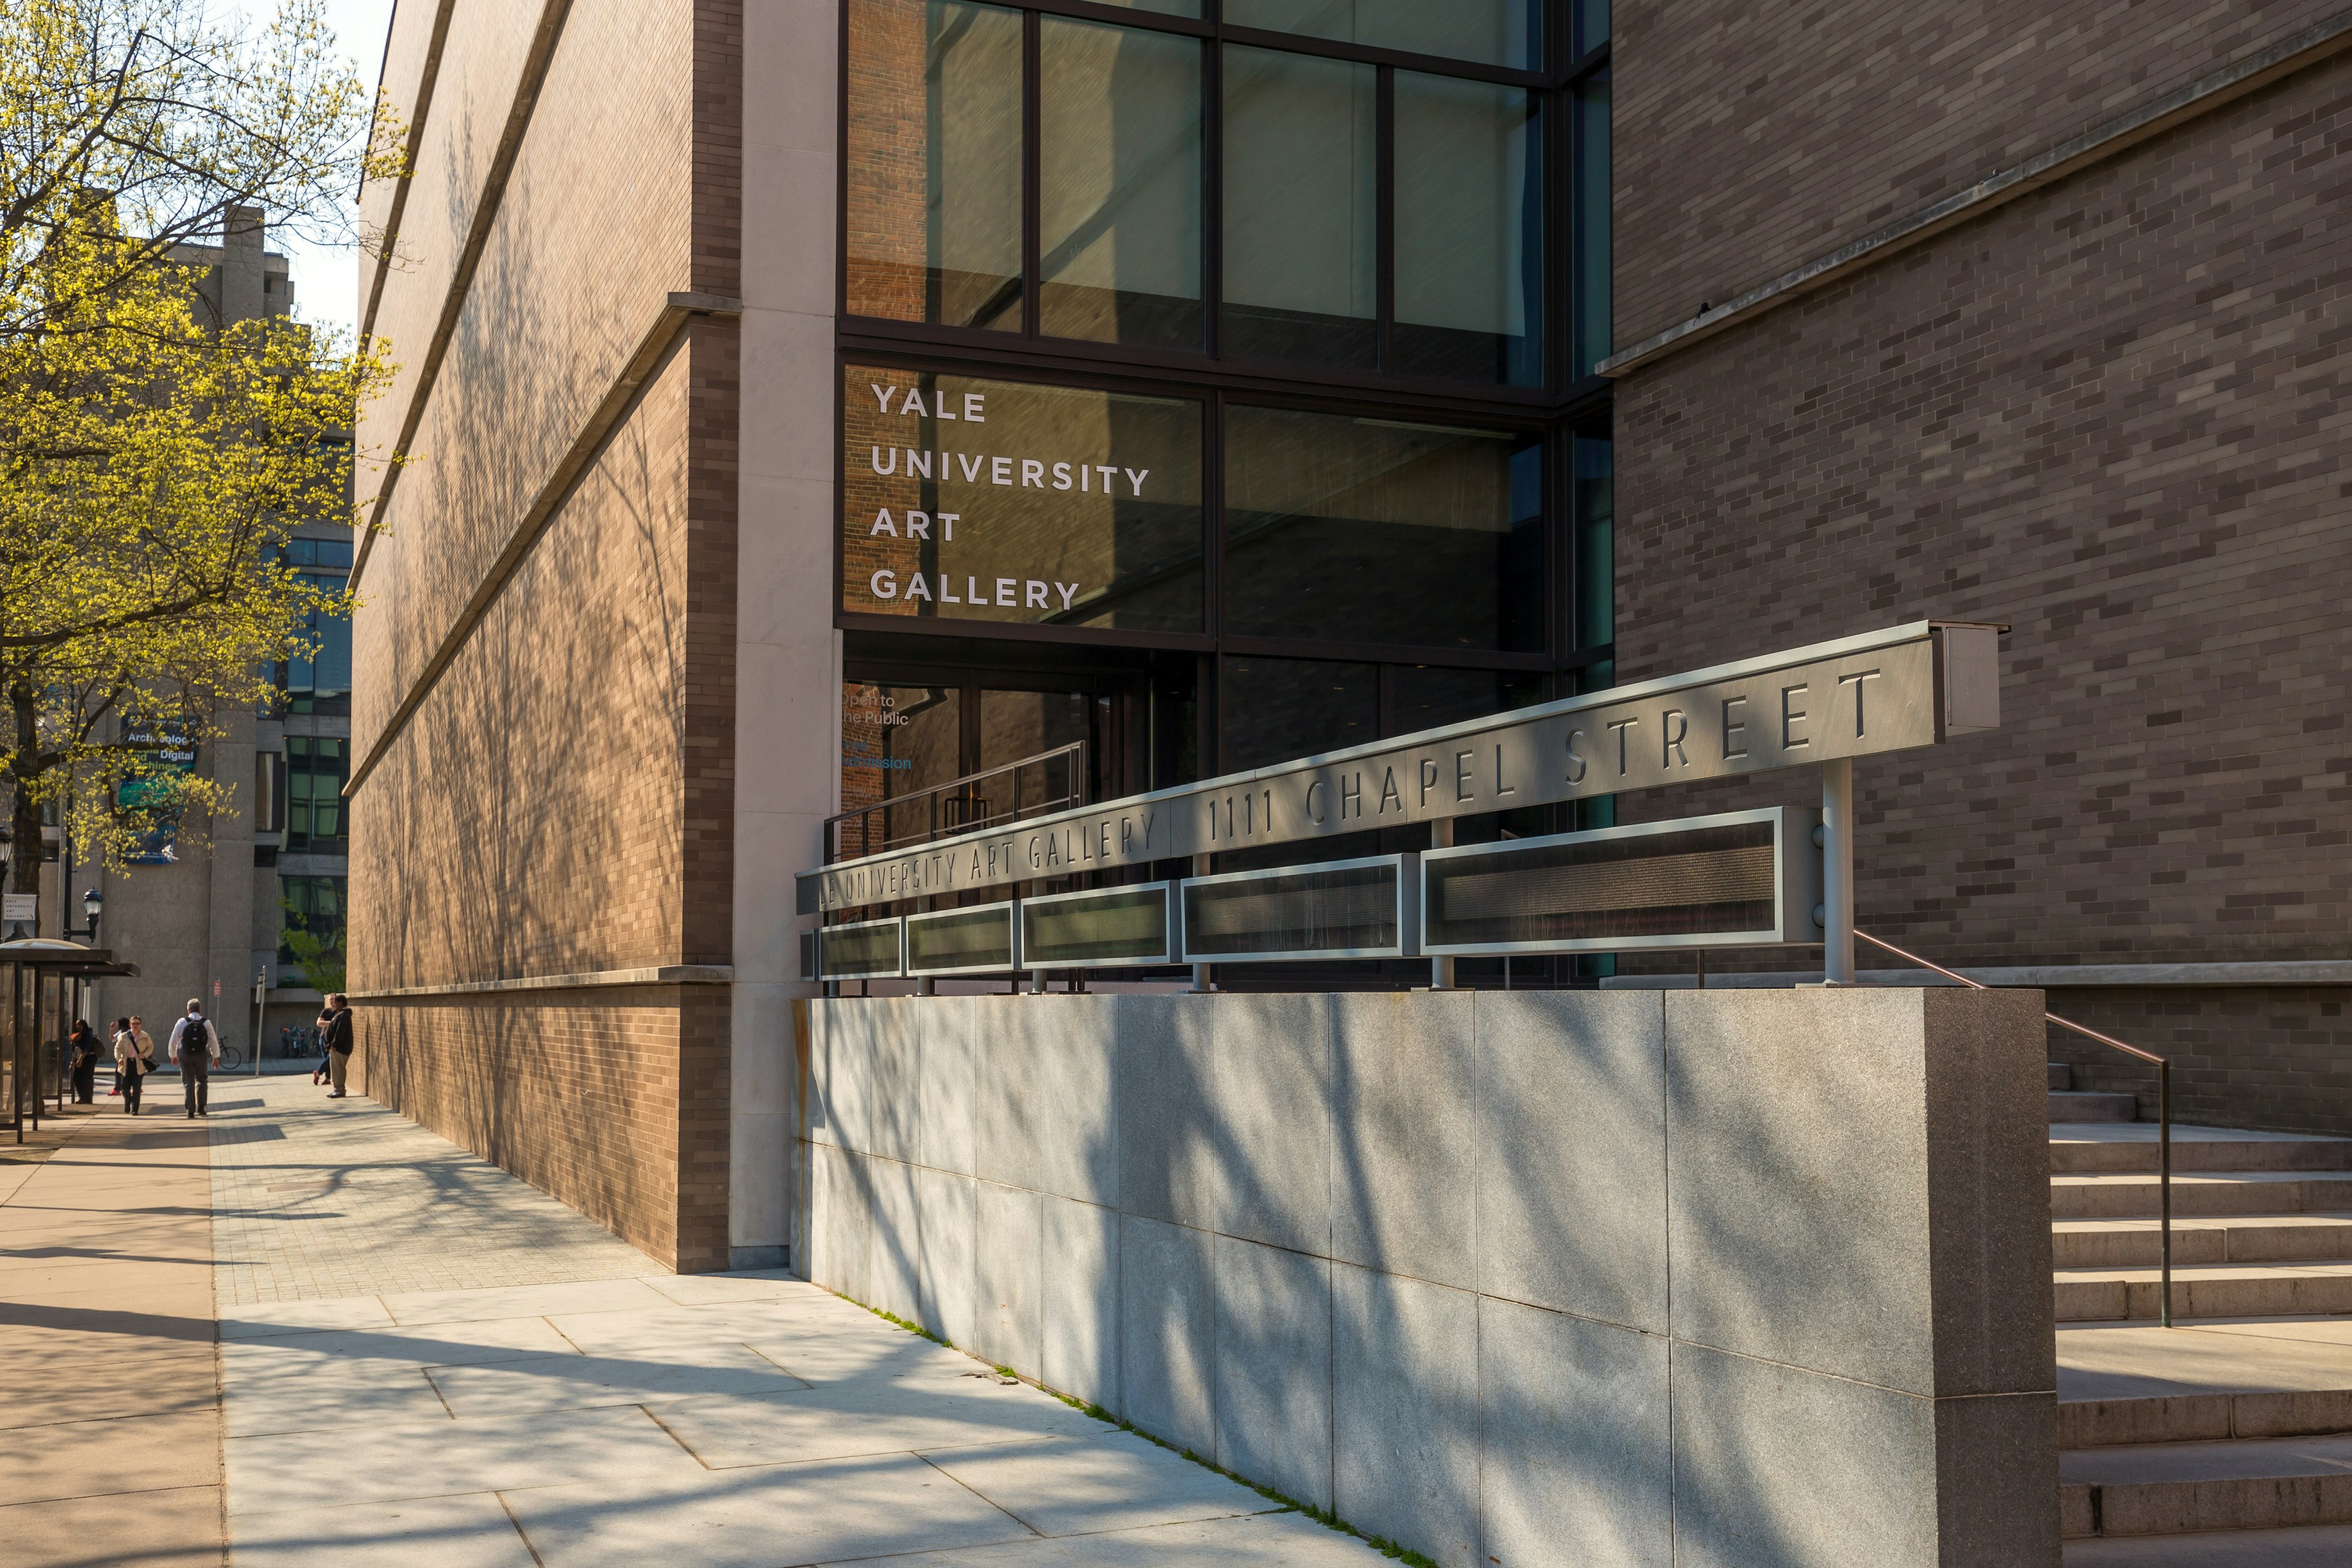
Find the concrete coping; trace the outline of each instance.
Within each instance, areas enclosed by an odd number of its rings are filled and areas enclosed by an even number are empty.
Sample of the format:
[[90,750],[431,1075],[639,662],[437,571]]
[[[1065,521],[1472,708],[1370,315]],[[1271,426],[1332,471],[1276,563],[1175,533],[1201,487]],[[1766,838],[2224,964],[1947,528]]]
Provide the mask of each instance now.
[[386,1002],[406,999],[537,991],[593,989],[620,986],[731,984],[734,978],[731,965],[663,965],[659,966],[392,988],[349,993],[352,1003]]

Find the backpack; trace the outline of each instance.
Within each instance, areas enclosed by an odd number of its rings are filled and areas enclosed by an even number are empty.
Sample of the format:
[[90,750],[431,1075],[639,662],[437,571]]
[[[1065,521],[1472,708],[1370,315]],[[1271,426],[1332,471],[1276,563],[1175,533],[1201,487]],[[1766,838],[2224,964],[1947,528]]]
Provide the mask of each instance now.
[[201,1014],[187,1016],[181,1037],[181,1059],[184,1064],[189,1060],[191,1051],[198,1061],[207,1060],[210,1053],[209,1021]]

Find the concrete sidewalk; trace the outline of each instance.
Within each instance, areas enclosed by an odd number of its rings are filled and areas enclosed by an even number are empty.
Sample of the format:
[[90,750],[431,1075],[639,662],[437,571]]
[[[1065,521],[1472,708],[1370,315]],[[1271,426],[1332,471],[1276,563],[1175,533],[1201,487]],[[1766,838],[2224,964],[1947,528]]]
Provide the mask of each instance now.
[[[894,1555],[925,1564],[1373,1564],[1377,1553],[1209,1470],[802,1282],[779,1275],[671,1277],[582,1217],[367,1100],[328,1101],[304,1082],[269,1080],[217,1089],[213,1126],[229,1534],[236,1567],[434,1563],[442,1568],[601,1568],[601,1564],[815,1564]],[[462,1279],[460,1288],[416,1289],[422,1278]]]
[[180,1116],[176,1083],[162,1077],[148,1085],[149,1113],[133,1121],[102,1095],[96,1111],[75,1110],[65,1121],[71,1134],[44,1163],[0,1165],[0,1559],[14,1568],[96,1568],[99,1564],[218,1568],[224,1560],[219,1415],[212,1278],[210,1175],[205,1130]]

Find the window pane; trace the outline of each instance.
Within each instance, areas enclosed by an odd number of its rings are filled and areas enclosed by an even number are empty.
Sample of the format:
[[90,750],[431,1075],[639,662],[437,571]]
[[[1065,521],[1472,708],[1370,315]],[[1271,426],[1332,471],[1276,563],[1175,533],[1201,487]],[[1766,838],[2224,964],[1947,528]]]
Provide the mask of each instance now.
[[1499,713],[1541,701],[1541,679],[1536,676],[1422,666],[1396,668],[1391,671],[1391,710],[1389,733],[1407,734]]
[[1376,665],[1309,660],[1227,657],[1223,661],[1221,709],[1223,746],[1219,772],[1239,772],[1371,742],[1380,737],[1379,679]]
[[847,115],[847,307],[852,315],[1016,331],[1022,327],[1022,22],[1016,11],[950,0],[852,0]]
[[843,686],[841,794],[843,812],[866,812],[840,825],[839,854],[849,857],[883,851],[891,843],[923,837],[931,829],[930,800],[882,811],[883,804],[960,777],[961,733],[958,691],[951,688],[897,686],[848,682]]
[[874,367],[845,366],[844,563],[840,602],[845,612],[1186,633],[1202,628],[1202,405],[1197,402]]
[[1223,630],[1232,634],[1528,651],[1542,650],[1544,562],[1540,444],[1533,436],[1261,408],[1234,407],[1226,420],[1226,549]]
[[1521,68],[1540,68],[1542,61],[1540,19],[1543,0],[1225,0],[1223,16],[1227,24],[1297,33],[1304,36]]
[[1578,374],[1587,374],[1612,352],[1611,91],[1608,73],[1603,72],[1578,92],[1573,200],[1576,213],[1575,303]]
[[1370,66],[1237,47],[1224,50],[1223,113],[1224,136],[1223,353],[1228,357],[1278,359],[1366,372],[1376,368],[1377,72]]
[[1576,540],[1577,647],[1584,649],[1613,642],[1613,483],[1611,442],[1606,426],[1580,428],[1571,438]]
[[1611,0],[1574,0],[1575,52],[1580,57],[1609,40],[1611,34]]
[[1041,26],[1041,331],[1047,335],[1169,348],[1200,348],[1204,338],[1202,290],[1202,45],[1192,38],[1047,17]]
[[1195,19],[1202,18],[1202,0],[1097,0],[1097,3],[1138,10]]
[[1542,207],[1538,106],[1528,91],[1400,71],[1395,75],[1395,369],[1397,373],[1531,386],[1542,384]]

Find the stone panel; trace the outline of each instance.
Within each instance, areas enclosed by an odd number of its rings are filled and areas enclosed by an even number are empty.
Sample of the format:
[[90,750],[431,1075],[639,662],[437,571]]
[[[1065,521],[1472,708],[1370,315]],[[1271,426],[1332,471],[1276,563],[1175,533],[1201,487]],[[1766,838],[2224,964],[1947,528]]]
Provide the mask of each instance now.
[[973,1173],[978,1062],[983,1036],[975,1025],[975,1010],[986,998],[912,998],[898,1003],[914,1066],[914,1092],[909,1098],[916,1152],[910,1156],[927,1166],[968,1175]]
[[1668,1342],[1663,1337],[1486,1298],[1478,1302],[1481,1559],[1527,1568],[1576,1568],[1597,1563],[1633,1568],[1669,1568],[1674,1560],[1672,1529],[1673,1465],[1669,1415]]
[[975,1250],[977,1239],[977,1183],[971,1177],[919,1166],[912,1172],[919,1233],[919,1322],[951,1344],[968,1345],[975,1335],[978,1314],[975,1292]]
[[1213,1262],[1211,1234],[1129,1215],[1121,1220],[1119,1269],[1120,1415],[1156,1436],[1205,1455],[1214,1453]]
[[1120,1215],[1114,1210],[1047,1195],[1041,1200],[1043,1242],[1041,1382],[1062,1394],[1117,1412],[1125,1409],[1120,1380]]
[[1875,1384],[1934,1394],[1924,1039],[1920,990],[1831,992],[1664,992],[1674,1336]]
[[859,1163],[871,1186],[875,1230],[868,1250],[867,1281],[870,1293],[863,1303],[914,1322],[922,1321],[922,1228],[915,1185],[915,1168],[893,1160],[869,1156]]
[[1209,1100],[1216,1141],[1216,1230],[1230,1235],[1328,1258],[1331,1244],[1330,1155],[1330,1018],[1337,996],[1297,994],[1237,994],[1223,1000],[1214,1016]]
[[1212,1117],[1213,1006],[1225,998],[1204,995],[1139,994],[1118,998],[1118,1041],[1116,1082],[1119,1206],[1127,1213],[1205,1228],[1213,1223],[1220,1198],[1219,1148]]
[[1672,1348],[1675,1563],[1697,1568],[1870,1568],[1937,1563],[1936,1400],[1677,1342]]
[[1576,992],[1499,993],[1476,993],[1476,1245],[1479,1289],[1486,1294],[1658,1332],[1668,1327],[1664,1016],[1657,994]]
[[1340,1261],[1465,1288],[1476,1281],[1475,1083],[1472,993],[1345,993],[1332,997],[1332,1255]]
[[979,1008],[988,1046],[978,1076],[977,1171],[989,1179],[1103,1205],[1117,1202],[1118,1154],[1112,1079],[1117,1062],[1117,996],[1091,994],[975,998],[962,1005]]
[[1044,1321],[1044,1196],[1036,1192],[982,1182],[977,1184],[977,1241],[973,1268],[974,1324],[969,1348],[995,1365],[1010,1365],[1023,1374],[1042,1380]]
[[1478,1299],[1467,1292],[1339,1264],[1333,1270],[1332,1357],[1336,1513],[1362,1531],[1411,1544],[1449,1568],[1477,1562],[1479,1434]]
[[1215,1239],[1215,1460],[1221,1466],[1303,1501],[1328,1510],[1332,1495],[1331,1265],[1328,1260],[1220,1235]]

